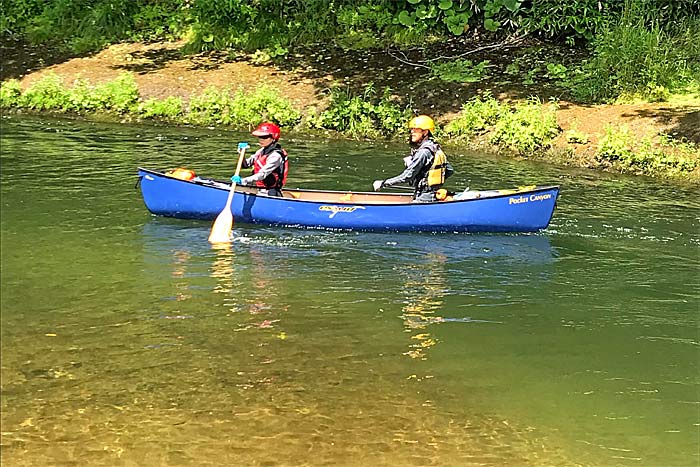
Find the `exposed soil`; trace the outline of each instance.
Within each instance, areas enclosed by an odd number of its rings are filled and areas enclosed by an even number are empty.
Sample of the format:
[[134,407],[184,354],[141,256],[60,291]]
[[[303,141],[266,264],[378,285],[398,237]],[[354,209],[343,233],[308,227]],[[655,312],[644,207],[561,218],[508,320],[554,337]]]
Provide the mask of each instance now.
[[[507,64],[527,52],[529,66],[534,66],[538,56],[544,50],[534,41],[482,50],[464,55],[483,46],[478,39],[456,40],[435,46],[404,51],[384,51],[362,52],[328,48],[306,48],[293,51],[284,62],[256,64],[251,56],[210,53],[185,56],[181,51],[183,42],[141,44],[137,43],[116,44],[94,55],[75,58],[64,57],[49,50],[28,48],[20,44],[2,44],[2,79],[18,78],[25,88],[49,72],[57,73],[68,84],[79,77],[95,83],[112,80],[125,70],[133,73],[142,98],[180,96],[186,100],[194,93],[200,93],[209,86],[252,89],[263,83],[276,88],[298,108],[325,108],[328,98],[328,90],[332,84],[342,84],[352,91],[360,92],[371,82],[379,92],[388,85],[397,100],[413,107],[415,111],[429,114],[443,122],[455,117],[462,104],[478,93],[489,90],[496,98],[513,100],[535,95],[545,101],[553,96],[559,100],[558,120],[563,132],[554,144],[557,148],[573,150],[572,162],[578,165],[595,165],[593,153],[607,125],[625,124],[638,140],[665,132],[677,139],[700,143],[700,107],[667,103],[587,106],[576,104],[552,82],[540,81],[528,86],[511,81],[505,71]],[[427,58],[461,56],[475,61],[490,60],[489,77],[477,83],[447,83],[431,76],[424,64]],[[542,66],[549,62],[575,63],[581,60],[581,52],[574,49],[554,49],[549,46],[541,60]],[[572,145],[566,142],[565,134],[571,127],[590,138],[587,143]]]

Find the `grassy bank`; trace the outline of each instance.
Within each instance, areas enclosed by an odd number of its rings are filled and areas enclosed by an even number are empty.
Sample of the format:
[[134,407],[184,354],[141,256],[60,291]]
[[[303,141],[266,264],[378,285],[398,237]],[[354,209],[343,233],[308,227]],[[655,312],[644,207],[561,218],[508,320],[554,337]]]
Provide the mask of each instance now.
[[[142,98],[132,73],[124,73],[112,81],[94,85],[83,78],[67,85],[57,74],[48,74],[24,90],[18,80],[7,80],[0,85],[0,106],[6,111],[50,112],[86,116],[101,116],[126,121],[150,121],[203,126],[223,126],[246,130],[264,120],[276,121],[286,130],[304,131],[317,130],[329,131],[342,137],[405,139],[405,123],[413,114],[410,108],[393,98],[390,89],[377,90],[368,85],[362,93],[353,94],[341,88],[334,88],[327,107],[320,110],[313,108],[296,108],[288,98],[272,87],[262,86],[250,91],[211,87],[188,97]],[[558,106],[556,101],[542,102],[533,98],[511,103],[499,100],[486,93],[465,102],[455,117],[442,121],[436,133],[440,140],[489,151],[496,151],[523,158],[544,159],[554,163],[592,167],[622,172],[700,181],[700,148],[695,144],[677,141],[664,134],[633,135],[624,125],[608,126],[594,149],[593,157],[576,158],[576,146],[587,142],[590,135],[571,129],[563,133],[557,118]]]

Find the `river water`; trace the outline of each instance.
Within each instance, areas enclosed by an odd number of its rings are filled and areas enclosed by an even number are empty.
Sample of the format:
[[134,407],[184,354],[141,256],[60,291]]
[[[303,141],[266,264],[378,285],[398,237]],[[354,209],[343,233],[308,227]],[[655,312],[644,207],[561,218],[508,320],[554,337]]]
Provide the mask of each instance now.
[[[111,124],[6,116],[1,120],[1,222],[2,464],[10,466],[212,466],[216,465],[537,466],[566,465],[625,466],[697,466],[700,462],[699,328],[700,302],[700,197],[697,187],[473,154],[454,146],[446,149],[458,173],[448,182],[452,188],[493,189],[529,184],[560,184],[563,190],[550,228],[538,235],[402,234],[315,231],[235,224],[231,246],[213,249],[207,241],[211,223],[155,218],[148,213],[135,186],[137,166],[166,170],[183,165],[204,176],[226,178],[234,171],[236,142],[255,139],[243,134],[219,130]],[[368,190],[372,180],[398,174],[406,145],[289,137],[284,140],[292,161],[289,187]]]

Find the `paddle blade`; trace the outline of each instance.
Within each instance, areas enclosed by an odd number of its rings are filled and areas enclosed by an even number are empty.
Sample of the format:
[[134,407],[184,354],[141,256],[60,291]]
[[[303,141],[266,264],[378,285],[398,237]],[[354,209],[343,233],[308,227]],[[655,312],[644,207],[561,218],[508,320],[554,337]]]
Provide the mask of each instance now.
[[208,239],[210,243],[220,243],[229,242],[233,225],[233,216],[228,206],[219,214],[214,223],[209,237]]

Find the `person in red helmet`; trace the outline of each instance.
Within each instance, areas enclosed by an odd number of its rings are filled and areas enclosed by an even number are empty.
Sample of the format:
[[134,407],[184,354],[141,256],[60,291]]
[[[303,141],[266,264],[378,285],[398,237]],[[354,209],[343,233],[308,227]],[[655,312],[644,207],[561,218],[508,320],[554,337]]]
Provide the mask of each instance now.
[[281,132],[279,126],[269,122],[263,122],[251,134],[258,137],[260,148],[255,154],[243,161],[242,167],[247,168],[253,167],[253,174],[247,177],[234,176],[231,180],[237,184],[259,187],[259,193],[278,197],[282,196],[282,188],[286,182],[288,171],[288,160],[287,153],[279,143]]

